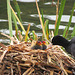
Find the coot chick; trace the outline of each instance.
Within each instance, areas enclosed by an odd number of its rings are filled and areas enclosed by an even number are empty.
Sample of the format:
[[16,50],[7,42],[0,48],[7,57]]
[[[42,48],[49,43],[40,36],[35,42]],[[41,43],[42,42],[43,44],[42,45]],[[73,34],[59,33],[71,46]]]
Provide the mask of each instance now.
[[58,45],[63,46],[66,50],[67,52],[71,54],[75,57],[75,37],[72,38],[71,41],[69,41],[63,37],[58,35],[56,36],[54,36],[52,40],[53,45]]
[[46,43],[46,41],[42,41],[42,50],[45,50],[47,48]]
[[32,47],[32,49],[42,49],[42,42],[41,41],[37,41],[35,46]]

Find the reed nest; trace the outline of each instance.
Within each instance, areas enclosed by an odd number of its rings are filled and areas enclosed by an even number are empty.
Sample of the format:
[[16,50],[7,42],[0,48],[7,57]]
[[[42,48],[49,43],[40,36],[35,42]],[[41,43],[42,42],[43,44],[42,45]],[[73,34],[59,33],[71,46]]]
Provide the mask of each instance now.
[[3,75],[74,75],[75,71],[74,72],[75,68],[75,60],[66,54],[61,48],[61,47],[58,46],[48,45],[48,48],[45,50],[39,50],[41,49],[35,50],[31,49],[31,43],[27,42],[22,42],[24,43],[15,44],[6,46],[2,44],[0,44],[2,47],[0,49],[0,74]]

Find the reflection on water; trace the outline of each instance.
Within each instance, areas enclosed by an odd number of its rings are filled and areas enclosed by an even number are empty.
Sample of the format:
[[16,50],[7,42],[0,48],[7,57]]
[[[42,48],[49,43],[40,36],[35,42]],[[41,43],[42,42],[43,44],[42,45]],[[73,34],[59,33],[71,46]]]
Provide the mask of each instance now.
[[55,6],[56,4],[56,2],[48,2],[43,4],[48,5],[54,4]]
[[[56,5],[57,2],[47,2],[43,4],[48,5],[53,5],[51,4]],[[60,2],[59,4],[61,4]]]
[[[2,33],[9,34],[9,30],[7,29],[1,29],[0,32]],[[13,32],[13,35],[15,35],[15,31],[13,30],[12,34]]]
[[[70,15],[62,15],[61,22],[69,22]],[[44,15],[44,18],[51,19],[49,20],[54,20],[55,22],[56,18],[56,15]],[[72,16],[72,20],[71,23],[75,23],[75,16]],[[39,15],[37,14],[34,14],[29,16],[33,17],[39,17]]]
[[[49,29],[55,29],[55,25],[53,24],[49,24]],[[59,29],[65,29],[66,26],[61,25],[60,24]],[[42,28],[41,25],[37,25],[35,26],[41,29]],[[70,26],[69,30],[73,30],[72,26],[71,28]]]
[[[55,25],[53,24],[49,24],[49,29],[55,29]],[[66,26],[61,25],[60,24],[59,29],[65,29]],[[35,26],[41,29],[42,28],[41,25],[37,25]],[[70,26],[69,30],[73,30],[72,26],[71,28]]]
[[29,23],[31,25],[29,26],[34,26],[34,23],[28,22],[23,22],[23,25],[28,26]]
[[[2,29],[1,28],[0,33],[9,34],[10,33],[8,29]],[[41,33],[35,33],[39,36],[41,36],[43,34]],[[15,35],[15,30],[12,31],[13,35]],[[23,35],[26,35],[24,34],[26,33],[22,32]],[[30,32],[30,31],[29,30],[29,32]]]
[[[36,0],[17,0],[15,1],[24,2],[35,2]],[[40,1],[38,0],[37,0],[37,2]],[[11,1],[12,1],[13,0],[11,0]]]
[[[17,14],[17,12],[14,13]],[[22,14],[22,12],[19,13]]]
[[11,41],[8,39],[0,39],[1,44],[2,43],[7,43]]
[[0,19],[0,22],[7,22],[9,20]]

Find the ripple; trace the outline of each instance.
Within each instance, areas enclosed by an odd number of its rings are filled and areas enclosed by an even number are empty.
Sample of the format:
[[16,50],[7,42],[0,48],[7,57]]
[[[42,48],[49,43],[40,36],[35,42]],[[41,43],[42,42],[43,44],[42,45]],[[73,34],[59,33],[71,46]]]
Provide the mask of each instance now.
[[[0,32],[6,34],[10,34],[9,30],[7,29],[1,29]],[[12,33],[14,36],[16,31],[14,30],[13,30]],[[22,32],[23,35],[26,35],[24,34],[26,33]]]
[[[1,28],[0,33],[8,34],[9,36],[10,33],[8,29],[2,29]],[[37,36],[42,36],[42,33],[36,33]],[[12,31],[13,35],[15,35],[15,30]],[[22,35],[25,35],[24,31],[22,31]],[[30,31],[29,32],[30,34]]]
[[[46,5],[53,5],[51,4],[56,5],[57,2],[47,2],[43,4]],[[61,4],[60,2],[59,4]]]
[[75,8],[74,11],[75,13]]
[[[55,25],[53,24],[49,24],[49,29],[55,29]],[[66,26],[61,25],[60,24],[59,29],[65,29]],[[42,29],[41,25],[37,25],[36,27]],[[69,30],[73,30],[72,26],[71,28],[70,26]]]
[[36,33],[37,36],[42,36],[42,33]]
[[[24,2],[35,2],[36,0],[17,0],[15,1]],[[39,2],[39,0],[37,0],[37,2]],[[10,0],[12,1],[14,0]]]
[[[69,22],[70,15],[62,15],[61,22]],[[55,21],[56,19],[56,15],[44,15],[44,19],[45,18]],[[72,16],[72,20],[71,23],[75,23],[75,16]],[[33,17],[39,17],[39,15],[35,14],[29,16]]]
[[8,39],[0,39],[1,44],[2,43],[7,43],[11,41]]
[[[10,34],[9,30],[7,29],[1,29],[0,32],[6,34]],[[15,35],[15,30],[12,31],[13,35]]]
[[34,26],[34,23],[28,22],[23,22],[23,25],[28,26],[29,23],[31,25],[29,26]]
[[0,22],[7,22],[9,20],[0,19]]
[[[17,14],[17,12],[14,13]],[[22,14],[22,12],[19,13]]]

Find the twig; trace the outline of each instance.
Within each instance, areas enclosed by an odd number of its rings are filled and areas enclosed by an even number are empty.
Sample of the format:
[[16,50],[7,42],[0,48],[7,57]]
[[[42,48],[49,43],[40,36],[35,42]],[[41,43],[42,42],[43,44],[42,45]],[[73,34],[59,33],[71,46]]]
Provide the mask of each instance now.
[[11,75],[13,75],[13,68],[11,63]]
[[0,33],[3,35],[7,37],[16,43],[17,43],[19,42],[14,39],[14,38],[7,35],[3,33]]
[[19,75],[21,75],[21,69],[18,61],[17,64]]
[[33,68],[31,67],[27,69],[23,74],[23,75],[27,75],[27,73]]
[[7,51],[6,49],[3,53],[3,54],[0,58],[0,63],[1,63],[4,57],[7,52]]
[[29,71],[28,75],[32,75],[30,74],[35,70],[32,68],[30,72]]

